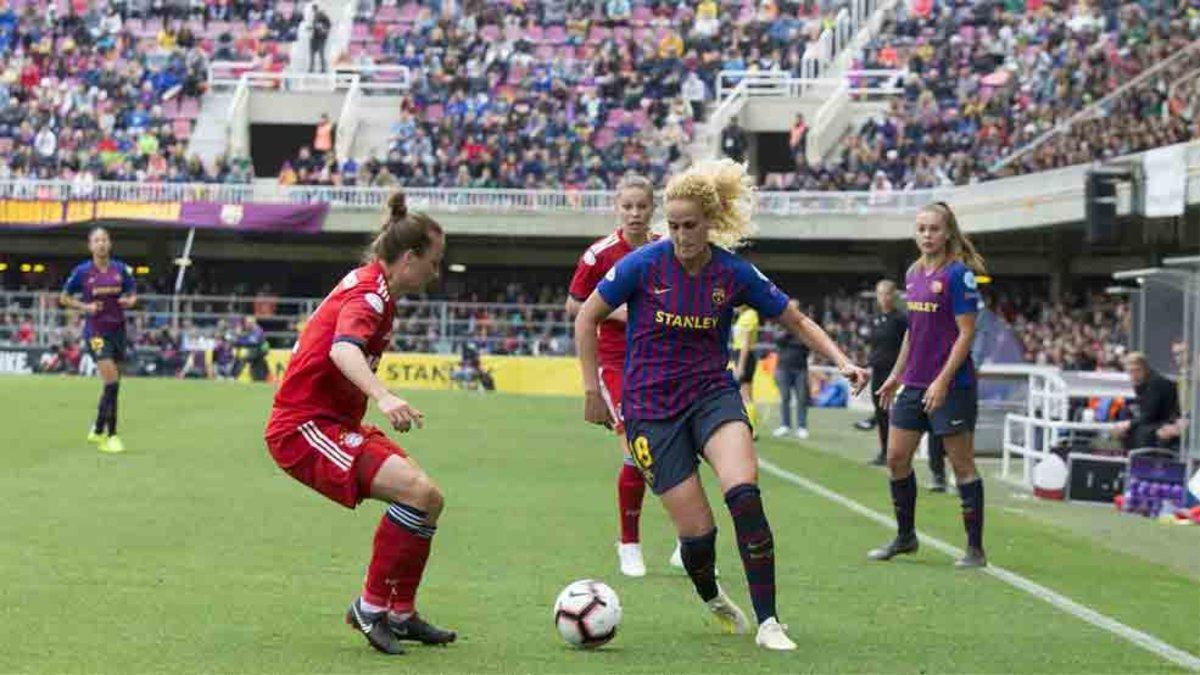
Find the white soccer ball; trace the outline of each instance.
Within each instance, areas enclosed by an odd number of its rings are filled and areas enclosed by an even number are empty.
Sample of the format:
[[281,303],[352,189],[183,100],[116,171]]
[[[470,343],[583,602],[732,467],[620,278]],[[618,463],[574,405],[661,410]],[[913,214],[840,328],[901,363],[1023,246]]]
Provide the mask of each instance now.
[[587,649],[596,648],[610,641],[615,635],[623,614],[618,596],[610,587],[599,581],[586,579],[573,582],[560,593],[554,604],[554,620],[559,632],[565,641],[574,646]]

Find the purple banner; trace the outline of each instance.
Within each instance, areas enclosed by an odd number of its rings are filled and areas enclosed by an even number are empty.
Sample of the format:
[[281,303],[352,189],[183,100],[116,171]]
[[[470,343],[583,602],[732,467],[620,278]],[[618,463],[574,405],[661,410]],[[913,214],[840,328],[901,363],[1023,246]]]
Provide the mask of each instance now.
[[40,229],[100,222],[143,222],[147,224],[241,231],[316,233],[321,231],[329,210],[328,204],[281,204],[257,203],[87,201],[0,200],[0,225],[21,229]]
[[213,202],[182,202],[178,222],[184,226],[249,231],[264,231],[310,233],[320,232],[329,210],[329,205],[324,203],[300,205],[252,203],[240,204],[228,204]]

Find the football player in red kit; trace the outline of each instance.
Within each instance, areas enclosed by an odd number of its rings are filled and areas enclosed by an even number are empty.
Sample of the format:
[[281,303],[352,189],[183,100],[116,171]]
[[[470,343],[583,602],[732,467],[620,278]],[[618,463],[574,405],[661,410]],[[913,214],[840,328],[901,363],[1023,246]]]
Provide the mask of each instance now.
[[345,620],[378,651],[401,655],[403,639],[436,645],[454,642],[456,633],[430,625],[416,613],[415,598],[444,501],[440,489],[408,454],[377,428],[362,423],[369,397],[397,432],[423,426],[423,414],[390,392],[373,372],[390,341],[396,295],[417,291],[437,276],[446,243],[441,226],[425,214],[408,213],[402,192],[389,199],[389,216],[368,251],[368,264],[349,272],[319,306],[300,335],[275,400],[265,434],[267,447],[277,464],[291,476],[339,504],[352,509],[369,497],[389,504],[377,528],[362,593],[350,605]]
[[[634,464],[625,437],[621,412],[622,378],[625,361],[626,328],[625,307],[615,310],[599,327],[599,382],[621,443],[624,459],[617,481],[620,530],[618,548],[619,566],[624,575],[636,577],[646,576],[646,569],[640,545],[639,525],[645,485],[640,472]],[[650,224],[654,209],[654,191],[651,182],[642,176],[628,175],[618,184],[616,203],[620,227],[613,233],[593,243],[580,258],[570,285],[566,311],[573,318],[604,276],[621,258],[655,238],[650,234]]]

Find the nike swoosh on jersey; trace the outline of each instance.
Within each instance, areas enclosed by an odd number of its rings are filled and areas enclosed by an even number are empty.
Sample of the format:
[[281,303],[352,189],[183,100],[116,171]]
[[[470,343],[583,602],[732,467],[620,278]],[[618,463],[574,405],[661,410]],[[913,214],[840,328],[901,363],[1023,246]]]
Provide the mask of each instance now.
[[665,288],[654,288],[653,291],[654,295],[661,295],[670,291],[672,289],[669,287]]

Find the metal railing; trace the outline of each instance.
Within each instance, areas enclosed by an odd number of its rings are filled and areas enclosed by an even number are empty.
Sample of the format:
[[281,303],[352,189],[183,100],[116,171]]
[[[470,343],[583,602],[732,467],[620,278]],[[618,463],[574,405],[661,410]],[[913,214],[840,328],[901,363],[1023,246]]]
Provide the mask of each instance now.
[[[944,200],[968,211],[1020,203],[1035,204],[1041,200],[1083,195],[1084,177],[1090,163],[963,186],[878,193],[821,191],[758,192],[757,214],[771,216],[795,216],[815,214],[856,215],[912,213],[932,201]],[[282,203],[293,204],[326,203],[341,211],[381,211],[393,189],[389,188],[304,186],[283,186],[272,183],[241,185],[200,183],[78,182],[55,180],[10,179],[0,181],[0,199],[55,201],[88,200],[154,203],[184,201],[201,201],[231,203]],[[615,192],[595,191],[443,188],[408,188],[404,188],[411,207],[437,213],[524,214],[542,213],[609,214],[614,210]],[[1188,177],[1200,176],[1200,140],[1184,144]]]
[[836,145],[850,126],[850,119],[847,113],[850,103],[849,86],[844,82],[825,101],[814,116],[805,141],[805,153],[807,161],[814,166],[819,164],[827,153]]
[[839,78],[817,78],[797,77],[783,71],[770,71],[722,70],[717,75],[717,100],[722,103],[731,98],[741,95],[748,97],[783,97],[798,98],[809,92],[823,94],[845,87],[848,93],[859,99],[903,94],[903,88],[895,84],[907,71],[895,69],[857,69],[845,71]]
[[[85,188],[65,181],[31,182],[27,184],[0,181],[0,199],[37,200],[108,200],[153,203],[179,201],[211,201],[227,203],[327,203],[341,210],[382,210],[392,189],[306,186],[197,184],[95,183]],[[757,213],[761,215],[788,216],[815,214],[840,214],[905,213],[914,212],[931,201],[948,200],[959,206],[1010,203],[1017,197],[999,190],[980,195],[970,187],[876,193],[858,192],[759,192]],[[512,214],[521,213],[568,213],[611,214],[615,206],[615,195],[610,192],[584,192],[469,189],[429,189],[407,188],[405,192],[410,206],[415,209],[444,213]],[[1048,186],[1032,192],[1026,199],[1055,196],[1063,193],[1082,194],[1083,185],[1074,186]]]
[[[573,354],[572,327],[562,305],[457,302],[426,300],[402,300],[397,304],[392,349],[456,354],[469,341],[484,353]],[[221,340],[232,341],[246,317],[255,317],[272,347],[287,348],[294,343],[298,328],[320,303],[322,298],[247,296],[155,295],[139,295],[138,306],[126,312],[130,343],[146,342],[166,331],[184,342]],[[24,324],[32,327],[30,346],[45,347],[80,338],[83,319],[79,313],[59,307],[57,291],[24,292],[0,291],[0,347],[19,345],[17,337]]]
[[356,85],[374,94],[391,95],[401,95],[410,89],[412,81],[411,69],[402,65],[377,65],[367,66],[345,65],[332,68],[326,73],[314,73],[287,71],[283,72],[255,70],[256,63],[219,61],[211,64],[208,71],[208,84],[213,91],[235,90],[244,86],[250,89],[324,93],[344,91]]
[[234,92],[229,105],[226,130],[226,139],[227,149],[233,157],[250,157],[250,144],[249,81],[245,74],[239,78],[238,85]]
[[336,139],[335,156],[344,158],[351,156],[351,150],[361,121],[360,104],[363,93],[357,77],[346,95],[338,118]]

